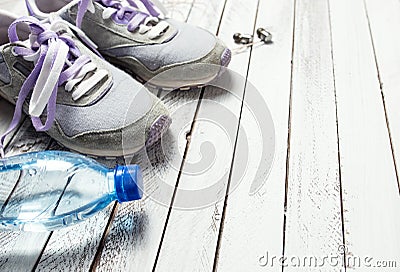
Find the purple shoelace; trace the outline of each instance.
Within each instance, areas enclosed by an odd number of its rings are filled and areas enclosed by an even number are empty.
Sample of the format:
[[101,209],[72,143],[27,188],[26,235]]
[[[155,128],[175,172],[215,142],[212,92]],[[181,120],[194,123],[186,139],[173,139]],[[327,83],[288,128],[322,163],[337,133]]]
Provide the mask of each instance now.
[[[10,42],[16,44],[20,43],[21,45],[13,46],[14,54],[19,56],[37,58],[34,61],[34,68],[23,84],[18,96],[15,107],[14,115],[8,129],[0,138],[0,155],[4,158],[4,150],[3,146],[5,137],[15,129],[21,119],[23,106],[26,99],[39,81],[48,80],[49,75],[42,75],[41,71],[50,61],[51,67],[47,67],[53,70],[58,50],[63,46],[65,49],[65,45],[69,48],[66,59],[59,74],[59,77],[54,85],[50,94],[45,94],[39,93],[35,95],[40,99],[46,101],[47,115],[46,120],[44,124],[39,116],[31,116],[32,123],[37,131],[47,131],[52,125],[55,119],[56,104],[58,87],[62,85],[78,74],[83,66],[91,61],[90,57],[81,54],[71,37],[67,33],[59,34],[51,30],[35,18],[31,17],[23,17],[13,22],[10,26],[8,32]],[[31,33],[30,38],[31,45],[30,48],[22,45],[17,33],[17,25],[23,23],[29,25]],[[68,61],[70,65],[65,64]]]
[[132,0],[125,0],[130,6],[123,6],[120,0],[116,0],[81,0],[78,6],[78,12],[76,22],[77,27],[81,28],[82,20],[89,7],[91,1],[94,1],[99,3],[106,7],[115,8],[117,11],[112,17],[114,21],[118,23],[127,25],[128,31],[135,31],[149,16],[156,17],[160,16],[160,13],[156,10],[154,5],[151,1],[147,0],[139,0],[144,5],[147,10],[147,12],[140,11],[138,5]]

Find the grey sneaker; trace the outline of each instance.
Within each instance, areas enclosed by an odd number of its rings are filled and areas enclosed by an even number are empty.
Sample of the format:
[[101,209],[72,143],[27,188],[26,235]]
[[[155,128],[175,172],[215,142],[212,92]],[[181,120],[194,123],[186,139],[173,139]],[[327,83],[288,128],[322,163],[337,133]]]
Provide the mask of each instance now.
[[[221,68],[229,64],[231,57],[231,51],[216,36],[201,28],[166,18],[162,14],[161,9],[148,0],[25,0],[30,14],[42,19],[47,17],[53,11],[68,22],[77,26],[98,46],[98,50],[107,60],[142,80],[147,81],[151,79],[151,83],[158,86],[171,88],[204,85],[219,75]],[[155,77],[165,71],[182,67],[185,75],[180,77]],[[205,69],[189,68],[194,64],[212,64]],[[191,69],[196,71],[187,72]]]
[[9,129],[1,139],[2,145],[6,134],[16,128],[23,110],[30,115],[34,126],[39,131],[45,131],[60,144],[75,151],[93,156],[114,157],[135,153],[146,145],[152,145],[168,127],[171,121],[167,110],[161,101],[126,73],[116,68],[99,57],[81,43],[72,33],[65,21],[59,20],[51,23],[40,21],[33,17],[24,17],[17,20],[4,12],[0,12],[1,29],[8,29],[9,43],[6,30],[0,33],[0,95],[10,102],[16,105],[14,117]]

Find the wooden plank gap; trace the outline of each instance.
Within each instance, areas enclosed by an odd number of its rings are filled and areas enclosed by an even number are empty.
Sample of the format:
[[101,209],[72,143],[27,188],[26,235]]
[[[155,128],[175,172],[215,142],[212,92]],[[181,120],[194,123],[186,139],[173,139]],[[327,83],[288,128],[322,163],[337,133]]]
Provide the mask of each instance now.
[[[329,26],[331,45],[332,72],[333,78],[334,97],[335,101],[336,128],[337,139],[338,161],[338,170],[339,190],[341,215],[342,239],[344,247],[346,244],[344,216],[343,188],[342,183],[342,169],[340,147],[339,127],[338,108],[337,97],[336,80],[334,60],[334,48],[333,41],[332,26],[331,11],[330,0],[328,0],[328,10]],[[348,251],[347,253],[344,249],[343,254],[344,272],[348,271],[346,263]]]
[[189,11],[185,19],[186,24],[187,23],[189,19],[191,13],[193,9],[194,5],[196,1],[197,0],[193,0],[189,9]]
[[119,206],[118,202],[115,202],[112,209],[111,214],[108,221],[106,226],[102,237],[99,243],[96,253],[94,257],[89,271],[95,271],[98,264],[99,264],[100,260],[107,237],[109,233],[114,219],[118,210],[118,206]]
[[[167,215],[165,224],[163,230],[159,246],[157,252],[152,271],[155,271],[158,261],[162,246],[171,214],[177,191],[179,186],[179,182],[181,178],[186,159],[189,150],[191,139],[190,141],[190,137],[186,137],[186,144],[185,148],[178,175],[177,179],[169,207],[169,209]],[[197,118],[199,110],[204,93],[205,86],[201,90],[200,96],[197,105],[193,120],[188,134],[191,135],[194,129],[195,123],[195,121]]]
[[[292,101],[293,85],[294,63],[295,37],[296,18],[297,4],[297,0],[294,0],[293,13],[292,41],[291,64],[290,86],[289,99],[288,127],[287,147],[286,158],[286,162],[285,185],[284,208],[284,219],[282,233],[283,231],[282,250],[282,256],[285,257],[286,232],[287,222],[287,211],[288,197],[289,179],[290,157],[291,130],[292,110]],[[284,271],[284,267],[282,265],[282,272]]]
[[224,16],[226,8],[227,2],[229,0],[225,0],[224,3],[222,10],[221,16],[219,21],[218,23],[218,27],[216,33],[217,37],[220,31],[221,26]]
[[31,271],[36,271],[37,268],[45,251],[48,244],[53,234],[53,230],[48,236],[39,255],[38,256],[36,261]]
[[[238,121],[233,150],[233,154],[230,166],[229,174],[225,194],[223,208],[221,217],[220,228],[218,235],[216,248],[213,266],[213,272],[216,272],[218,267],[219,253],[221,246],[222,236],[223,234],[224,224],[226,216],[226,210],[228,203],[231,182],[234,164],[235,164],[236,153],[240,130],[243,110],[247,87],[249,74],[252,55],[254,47],[253,44],[250,48],[249,56],[249,60],[247,64],[246,76],[245,81],[243,94],[241,100],[241,105],[239,113],[239,117]],[[259,12],[260,0],[257,1],[256,13],[254,18],[253,31],[253,35],[255,34],[258,17]],[[222,21],[223,14],[221,17],[221,23]],[[225,2],[224,10],[226,5],[226,0]]]
[[[204,88],[201,88],[199,99],[196,108],[194,116],[189,132],[186,134],[191,135],[192,135],[195,125],[201,104],[201,102],[204,96],[204,92],[206,88],[207,87],[202,87]],[[185,165],[186,157],[188,151],[190,146],[190,138],[187,137],[187,141],[183,158],[180,168],[178,179],[180,178],[183,167]],[[225,0],[224,3],[222,10],[221,16],[219,21],[216,33],[217,37],[218,36],[223,18],[227,2],[227,0]],[[187,23],[190,13],[193,7],[196,0],[194,0],[186,20]],[[179,181],[177,179],[177,181],[174,193],[174,198],[175,196],[176,190],[178,186]],[[171,201],[171,206],[169,207],[172,207],[173,203],[173,201]],[[161,92],[158,94],[161,95]]]

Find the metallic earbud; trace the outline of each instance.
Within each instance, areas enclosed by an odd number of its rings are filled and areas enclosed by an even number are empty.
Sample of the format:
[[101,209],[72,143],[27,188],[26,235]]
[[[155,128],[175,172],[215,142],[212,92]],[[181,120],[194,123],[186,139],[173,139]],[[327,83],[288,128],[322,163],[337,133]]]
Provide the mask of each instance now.
[[248,44],[253,42],[253,35],[249,34],[247,34],[235,33],[233,36],[235,43],[242,44]]
[[[253,35],[249,34],[247,34],[235,33],[233,36],[235,43],[240,44],[247,45],[254,44],[253,41]],[[272,40],[272,34],[263,28],[258,28],[256,32],[258,37],[262,42],[267,43],[271,42]]]
[[257,35],[264,43],[268,43],[272,41],[272,34],[264,29],[265,28],[258,28],[257,31]]

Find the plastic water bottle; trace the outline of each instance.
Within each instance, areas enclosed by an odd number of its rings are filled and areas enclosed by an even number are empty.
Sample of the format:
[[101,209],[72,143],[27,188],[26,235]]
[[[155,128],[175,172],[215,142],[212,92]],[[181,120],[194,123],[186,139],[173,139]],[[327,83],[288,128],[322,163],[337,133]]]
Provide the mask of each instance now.
[[95,214],[116,200],[121,203],[140,199],[142,195],[143,185],[141,172],[139,166],[135,165],[123,166],[118,166],[114,169],[106,168],[95,161],[86,157],[68,152],[50,151],[29,153],[0,160],[0,230],[23,231],[31,231],[36,232],[51,231],[77,223]]

